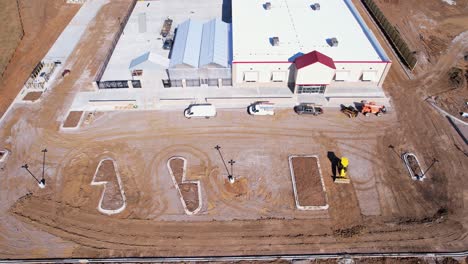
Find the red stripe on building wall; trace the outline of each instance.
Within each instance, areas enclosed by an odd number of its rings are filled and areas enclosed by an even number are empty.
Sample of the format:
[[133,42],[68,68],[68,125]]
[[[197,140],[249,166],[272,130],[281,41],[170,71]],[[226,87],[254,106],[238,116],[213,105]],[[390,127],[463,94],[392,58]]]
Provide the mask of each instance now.
[[[236,64],[246,64],[250,63],[251,64],[265,64],[282,63],[289,63],[291,64],[295,62],[283,61],[234,61],[231,63]],[[391,61],[334,61],[334,63],[391,63]]]
[[297,84],[295,85],[302,86],[326,86],[330,84]]
[[336,63],[389,63],[389,61],[333,61]]
[[265,64],[282,63],[292,63],[294,62],[284,61],[234,61],[231,63],[236,64],[245,64],[249,63],[254,64]]

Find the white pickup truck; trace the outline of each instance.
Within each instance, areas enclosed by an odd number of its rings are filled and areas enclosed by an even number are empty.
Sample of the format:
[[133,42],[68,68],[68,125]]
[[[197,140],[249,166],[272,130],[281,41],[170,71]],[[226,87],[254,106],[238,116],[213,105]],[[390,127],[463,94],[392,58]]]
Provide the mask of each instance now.
[[274,104],[269,102],[265,102],[264,101],[260,102],[256,102],[249,106],[248,109],[248,113],[251,115],[274,115]]

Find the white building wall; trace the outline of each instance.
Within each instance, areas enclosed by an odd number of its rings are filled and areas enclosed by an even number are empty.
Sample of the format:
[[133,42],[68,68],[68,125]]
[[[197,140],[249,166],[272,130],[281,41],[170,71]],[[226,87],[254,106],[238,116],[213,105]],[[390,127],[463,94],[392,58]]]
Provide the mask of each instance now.
[[[255,84],[258,87],[280,87],[282,86],[287,87],[287,82],[294,82],[294,76],[291,76],[289,71],[291,67],[295,66],[290,63],[285,62],[285,63],[280,62],[278,63],[235,63],[232,65],[233,71],[233,85],[240,87],[250,87]],[[258,79],[256,83],[246,83],[244,80],[244,76],[245,72],[253,72],[258,72]],[[284,72],[285,76],[285,80],[282,82],[273,82],[272,79],[273,72]]]
[[[381,87],[383,82],[390,67],[391,63],[383,62],[342,62],[335,62],[336,71],[348,71],[349,76],[347,81],[335,81],[335,76],[333,73],[330,78],[328,69],[335,72],[334,70],[318,63],[301,69],[305,70],[303,76],[298,76],[297,82],[295,79],[295,68],[293,63],[278,62],[276,63],[235,63],[232,65],[233,73],[233,84],[238,87],[287,87],[288,82],[295,82],[298,84],[323,84],[330,83],[330,87]],[[286,77],[288,80],[282,83],[274,82],[271,79],[274,71],[286,71]],[[244,80],[244,73],[251,71],[258,72],[258,79],[256,83],[246,83]],[[376,71],[376,77],[374,82],[362,81],[362,76],[364,71]]]
[[335,73],[335,70],[331,68],[320,63],[315,63],[298,70],[297,69],[296,85],[301,85],[322,84],[330,84]]
[[[339,63],[335,62],[336,71],[349,71],[349,76],[347,81],[335,81],[335,77],[330,85],[337,86],[377,86],[381,87],[381,82],[379,86],[379,82],[384,75],[387,64],[386,62],[368,63]],[[371,82],[367,81],[362,81],[362,76],[364,71],[376,71],[376,76],[375,81]]]

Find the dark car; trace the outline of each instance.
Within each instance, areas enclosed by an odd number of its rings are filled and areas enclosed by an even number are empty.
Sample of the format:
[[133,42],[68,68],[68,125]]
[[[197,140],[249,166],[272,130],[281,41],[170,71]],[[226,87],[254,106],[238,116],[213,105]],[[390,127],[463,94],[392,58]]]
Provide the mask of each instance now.
[[323,113],[323,109],[312,104],[302,104],[295,106],[294,109],[295,112],[300,115],[305,114],[310,114],[315,116],[319,115]]
[[165,50],[169,50],[171,49],[173,44],[173,40],[171,39],[167,39],[164,41],[163,48]]

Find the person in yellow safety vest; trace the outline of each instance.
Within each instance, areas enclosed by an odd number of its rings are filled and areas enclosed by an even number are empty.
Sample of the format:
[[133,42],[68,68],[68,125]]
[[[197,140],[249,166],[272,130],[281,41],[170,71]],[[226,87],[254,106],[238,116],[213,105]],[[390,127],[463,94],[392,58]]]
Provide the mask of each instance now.
[[348,158],[344,157],[343,156],[340,160],[339,167],[339,171],[340,177],[346,177],[347,172],[347,168],[349,164]]

